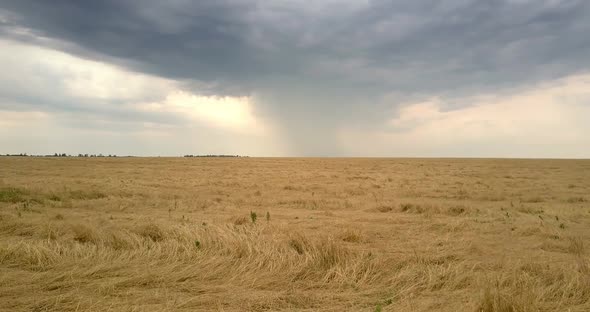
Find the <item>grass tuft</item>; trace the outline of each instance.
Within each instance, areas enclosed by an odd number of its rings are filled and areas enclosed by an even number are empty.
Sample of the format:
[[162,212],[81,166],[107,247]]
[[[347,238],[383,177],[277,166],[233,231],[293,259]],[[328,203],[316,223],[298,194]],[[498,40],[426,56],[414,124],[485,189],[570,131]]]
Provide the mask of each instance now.
[[73,224],[70,227],[73,233],[73,240],[82,243],[89,243],[98,244],[101,240],[99,234],[95,228],[83,223]]
[[163,231],[159,226],[153,223],[148,223],[140,226],[135,229],[135,233],[139,235],[144,238],[148,239],[154,242],[158,242],[163,241],[165,237],[165,233]]
[[0,189],[0,202],[17,203],[21,202],[25,202],[27,200],[29,193],[27,190],[21,188],[11,187],[3,187],[1,188]]

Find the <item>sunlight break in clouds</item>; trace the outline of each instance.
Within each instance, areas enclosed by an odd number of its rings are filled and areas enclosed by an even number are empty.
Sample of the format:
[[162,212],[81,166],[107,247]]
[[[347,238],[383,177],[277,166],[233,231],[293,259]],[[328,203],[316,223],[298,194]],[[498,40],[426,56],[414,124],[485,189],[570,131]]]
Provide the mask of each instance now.
[[194,119],[208,124],[215,127],[219,127],[246,133],[263,134],[265,130],[262,124],[257,120],[252,111],[252,103],[250,97],[208,96],[197,95],[182,91],[175,91],[167,96],[163,101],[138,106],[146,111],[163,112],[172,112],[189,116]]
[[[161,143],[173,149],[193,153],[199,152],[195,148],[213,153],[218,151],[231,152],[233,147],[240,151],[256,152],[245,146],[243,142],[256,141],[255,147],[270,154],[277,153],[272,147],[264,146],[264,142],[273,142],[270,127],[254,115],[251,97],[214,96],[194,94],[183,89],[180,82],[125,70],[113,65],[79,58],[66,53],[45,48],[0,39],[3,48],[0,52],[0,63],[5,69],[0,75],[0,86],[3,99],[0,105],[0,125],[3,129],[0,141],[7,145],[22,145],[28,152],[52,153],[54,149],[67,149],[74,153],[78,152],[74,146],[68,148],[51,146],[63,145],[63,140],[54,138],[68,136],[74,141],[83,141],[84,135],[94,138],[95,144],[120,153],[134,153],[124,148],[139,143],[152,145],[148,153],[161,153],[157,147],[157,140],[178,141]],[[135,142],[125,145],[124,140],[113,140],[112,134]],[[23,139],[18,138],[29,132],[36,132]],[[80,144],[81,148],[89,149],[88,144]],[[14,152],[22,152],[14,148]]]

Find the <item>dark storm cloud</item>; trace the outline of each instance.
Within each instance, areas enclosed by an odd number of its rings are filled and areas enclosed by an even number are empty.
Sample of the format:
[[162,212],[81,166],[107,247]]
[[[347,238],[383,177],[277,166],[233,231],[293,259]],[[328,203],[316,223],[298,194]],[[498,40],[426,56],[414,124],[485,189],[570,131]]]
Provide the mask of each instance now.
[[[325,83],[327,87],[352,86],[365,83],[368,90],[390,88],[407,91],[427,91],[474,85],[491,85],[551,78],[587,67],[590,60],[590,38],[589,3],[585,1],[464,1],[371,1],[364,5],[336,1],[323,5],[292,1],[276,2],[256,1],[47,1],[4,1],[1,7],[19,17],[15,23],[31,29],[38,34],[74,43],[91,52],[115,58],[137,70],[172,78],[218,83],[218,88],[248,92],[260,88],[277,79],[306,84]],[[316,68],[330,61],[335,66],[322,72]],[[342,70],[351,62],[355,63],[348,73]]]
[[75,51],[82,54],[88,53],[93,58],[100,57],[113,58],[135,70],[178,79],[191,79],[207,81],[232,81],[232,86],[238,87],[247,84],[249,73],[263,74],[262,58],[253,47],[248,47],[249,43],[245,33],[247,26],[240,13],[248,12],[250,5],[235,5],[214,1],[182,5],[178,1],[163,5],[160,1],[149,3],[145,1],[56,1],[52,2],[26,1],[8,1],[3,4],[4,8],[18,16],[17,24],[33,30],[37,34],[74,43],[83,50]]
[[[258,109],[278,119],[292,138],[303,146],[315,140],[315,147],[328,140],[337,124],[353,120],[371,122],[383,117],[384,104],[391,107],[396,103],[381,103],[380,99],[387,94],[395,94],[393,100],[432,95],[456,96],[516,87],[588,70],[590,62],[590,2],[582,0],[504,0],[342,1],[264,1],[260,0],[152,1],[46,1],[4,0],[0,5],[11,18],[2,24],[4,36],[26,38],[10,29],[17,27],[29,28],[34,35],[55,38],[67,43],[63,48],[88,58],[107,60],[138,71],[183,81],[196,92],[223,94],[257,94],[261,100]],[[294,129],[304,127],[312,130],[298,135]]]

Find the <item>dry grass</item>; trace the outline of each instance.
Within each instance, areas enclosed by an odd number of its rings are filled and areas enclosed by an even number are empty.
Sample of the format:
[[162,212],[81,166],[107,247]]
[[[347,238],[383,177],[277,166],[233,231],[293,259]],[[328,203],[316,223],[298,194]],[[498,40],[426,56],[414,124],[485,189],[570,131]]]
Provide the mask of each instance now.
[[590,161],[524,160],[348,159],[189,159],[147,158],[125,159],[0,158],[0,311],[442,311],[590,311],[590,261],[587,244],[590,237]]

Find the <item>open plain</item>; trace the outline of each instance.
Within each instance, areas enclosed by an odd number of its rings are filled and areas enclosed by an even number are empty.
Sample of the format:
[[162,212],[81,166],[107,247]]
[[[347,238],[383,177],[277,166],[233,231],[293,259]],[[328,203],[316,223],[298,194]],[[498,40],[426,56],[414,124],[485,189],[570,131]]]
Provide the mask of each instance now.
[[0,310],[5,311],[590,311],[590,161],[578,160],[258,158],[57,158],[1,157],[0,162]]

